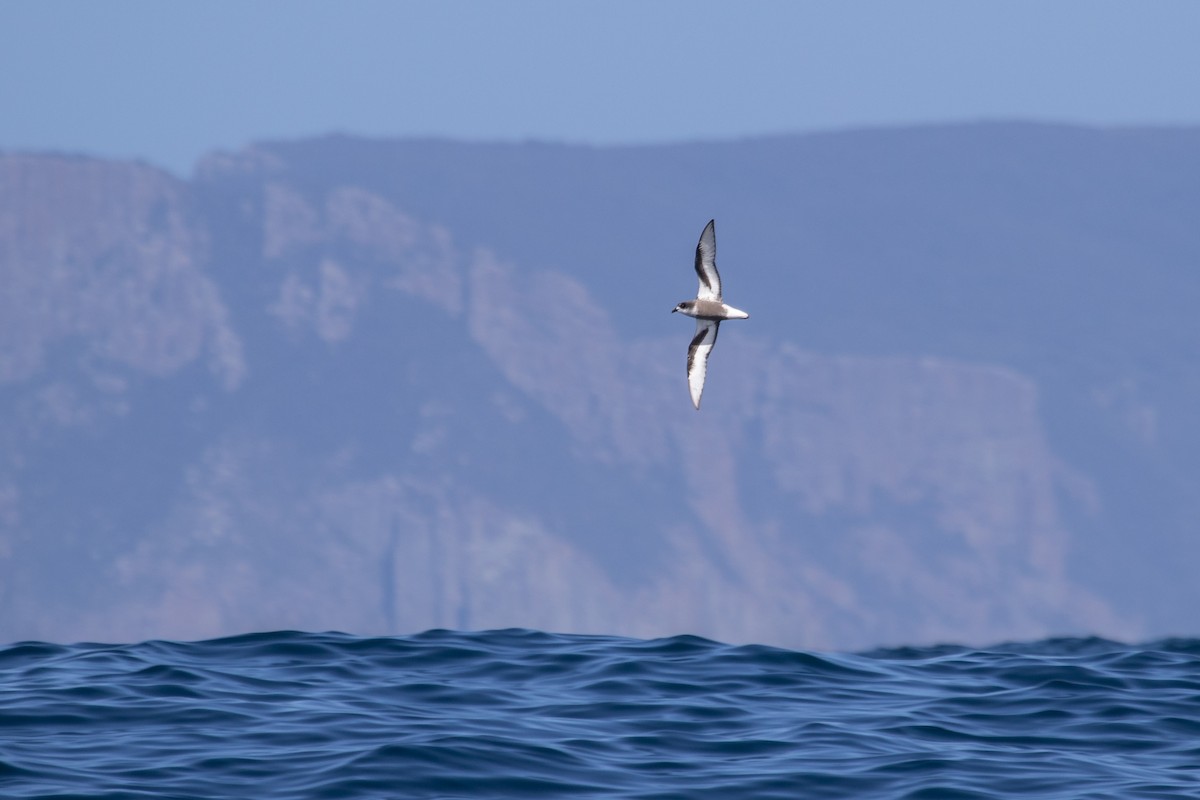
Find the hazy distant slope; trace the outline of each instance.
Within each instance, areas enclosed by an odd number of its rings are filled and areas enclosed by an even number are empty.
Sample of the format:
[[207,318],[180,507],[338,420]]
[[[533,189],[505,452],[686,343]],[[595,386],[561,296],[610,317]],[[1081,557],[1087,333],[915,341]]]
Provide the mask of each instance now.
[[[1127,637],[1184,628],[1198,590],[1184,575],[1194,556],[1196,453],[1195,301],[1200,133],[987,125],[834,134],[718,144],[616,149],[334,139],[264,145],[206,159],[189,185],[136,165],[16,155],[0,159],[0,273],[24,292],[0,326],[0,430],[10,455],[0,467],[0,638],[195,636],[277,627],[394,631],[431,627],[528,627],[650,635],[689,632],[732,640],[840,647],[932,639],[984,640],[1083,630]],[[690,250],[707,217],[718,217],[719,258],[729,298],[753,316],[722,328],[702,413],[690,410],[682,373],[689,328],[667,311],[694,289]]]
[[195,447],[196,429],[179,421],[189,399],[235,392],[246,375],[241,340],[229,323],[220,290],[203,269],[205,235],[188,206],[187,186],[148,167],[82,159],[17,155],[0,158],[0,418],[0,626],[10,637],[27,633],[47,608],[81,609],[94,600],[95,574],[144,536],[146,523],[161,513],[180,477],[161,468],[184,458]]
[[[1190,129],[1099,129],[1027,124],[984,124],[858,131],[723,143],[607,149],[334,139],[274,144],[264,150],[283,157],[295,181],[315,186],[336,169],[436,219],[454,218],[459,241],[494,246],[522,264],[553,266],[585,280],[626,331],[659,335],[661,305],[691,290],[689,273],[680,274],[676,240],[694,238],[697,219],[717,215],[721,259],[733,298],[754,311],[755,327],[817,352],[892,355],[932,354],[1009,366],[1037,382],[1047,435],[1062,460],[1084,468],[1103,496],[1103,512],[1078,519],[1083,542],[1072,561],[1074,573],[1173,630],[1187,626],[1188,565],[1200,556],[1200,541],[1187,521],[1200,515],[1200,499],[1181,475],[1200,475],[1200,428],[1191,409],[1200,393],[1197,353],[1200,245],[1200,133]],[[1161,561],[1146,554],[1145,536],[1184,557]],[[624,280],[602,280],[615,270]]]

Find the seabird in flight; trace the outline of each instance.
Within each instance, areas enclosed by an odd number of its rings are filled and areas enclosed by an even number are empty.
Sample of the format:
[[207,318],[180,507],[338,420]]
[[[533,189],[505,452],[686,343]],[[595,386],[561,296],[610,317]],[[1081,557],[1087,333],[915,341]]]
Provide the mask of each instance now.
[[749,314],[723,303],[720,277],[716,267],[715,220],[710,220],[702,233],[697,246],[695,258],[695,269],[699,279],[699,286],[696,299],[681,302],[672,310],[696,318],[697,322],[696,331],[688,349],[687,364],[687,375],[692,402],[698,411],[705,380],[708,358],[716,341],[720,322],[724,320],[748,318]]

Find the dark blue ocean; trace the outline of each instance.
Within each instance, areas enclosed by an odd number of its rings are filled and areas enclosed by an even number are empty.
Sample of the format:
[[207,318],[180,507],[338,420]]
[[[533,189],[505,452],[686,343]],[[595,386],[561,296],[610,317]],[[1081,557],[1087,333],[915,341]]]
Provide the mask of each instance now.
[[980,649],[947,646],[882,650],[854,655],[798,652],[759,646],[729,646],[689,636],[649,641],[507,630],[481,633],[434,632],[385,638],[287,632],[256,634],[195,643],[155,642],[127,645],[22,643],[0,648],[0,797],[123,798],[656,798],[1200,798],[1200,640],[1167,640],[1137,647],[1098,639],[1058,639]]

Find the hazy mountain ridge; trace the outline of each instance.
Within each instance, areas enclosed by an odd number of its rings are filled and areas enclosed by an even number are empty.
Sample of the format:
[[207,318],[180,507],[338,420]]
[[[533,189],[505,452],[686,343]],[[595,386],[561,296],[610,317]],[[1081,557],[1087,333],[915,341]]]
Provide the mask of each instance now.
[[[696,148],[646,148],[662,162],[627,209],[608,206],[595,162],[650,163],[637,151],[520,147],[524,180],[514,187],[511,158],[495,157],[496,214],[547,252],[580,253],[555,264],[479,239],[489,197],[464,196],[465,235],[436,197],[465,168],[483,185],[495,147],[342,140],[256,148],[207,160],[189,185],[137,165],[23,156],[0,159],[0,272],[28,285],[3,338],[4,392],[10,453],[0,488],[5,574],[0,635],[75,638],[195,637],[286,626],[380,632],[431,627],[527,627],[650,635],[692,632],[728,640],[836,647],[920,640],[1021,638],[1071,630],[1132,637],[1161,624],[1079,577],[1079,560],[1112,503],[1113,483],[1093,462],[1059,454],[1046,430],[1045,390],[1033,375],[986,357],[970,364],[971,330],[951,347],[870,355],[861,340],[840,353],[806,346],[802,314],[780,315],[770,287],[812,311],[809,290],[832,274],[766,270],[795,240],[786,229],[747,253],[746,210],[732,213],[734,236],[723,237],[722,199],[713,200],[729,298],[752,311],[751,321],[723,326],[702,413],[690,411],[682,372],[689,327],[665,312],[694,287],[689,255],[704,212],[682,242],[643,238],[639,216],[681,190]],[[1164,439],[1162,403],[1118,382],[1083,419],[1126,419],[1136,448],[1152,453]],[[854,149],[857,135],[773,143],[731,143],[709,194],[750,192],[737,161],[775,147]],[[393,166],[421,148],[430,204],[400,167],[393,179],[362,180],[363,165]],[[42,309],[94,309],[122,297],[121,313],[53,322]],[[124,492],[99,492],[92,482],[108,463],[132,474]],[[54,262],[66,242],[76,242],[52,280],[28,266]],[[94,465],[48,482],[65,458],[90,459]],[[944,290],[931,285],[896,300],[945,302]],[[590,220],[595,236],[554,228],[566,216]],[[893,132],[903,143],[946,136],[934,130]],[[834,240],[851,223],[822,207]],[[139,498],[138,483],[150,471],[163,490]],[[66,197],[101,198],[107,207],[56,200],[43,183]],[[973,133],[1004,151],[998,128],[982,126]],[[46,581],[72,575],[78,589],[62,594]],[[818,178],[830,167],[818,159],[794,174]],[[665,318],[657,334],[639,316],[648,308]],[[105,391],[88,370],[123,376]],[[782,201],[778,175],[758,203]],[[855,301],[823,286],[833,310]],[[77,355],[50,361],[44,341]],[[1067,362],[1059,380],[1087,389]],[[551,219],[538,214],[548,197],[562,206]],[[661,247],[668,267],[645,269]],[[865,234],[855,246],[878,261]],[[817,208],[802,196],[790,208]]]
[[186,187],[150,167],[76,159],[19,156],[0,159],[0,236],[6,288],[1,318],[6,346],[0,366],[0,382],[15,382],[29,377],[40,368],[47,350],[66,337],[86,338],[91,355],[152,374],[167,375],[206,351],[212,371],[228,389],[237,385],[243,369],[239,343],[229,328],[217,289],[197,264],[204,260],[204,234],[187,210]]

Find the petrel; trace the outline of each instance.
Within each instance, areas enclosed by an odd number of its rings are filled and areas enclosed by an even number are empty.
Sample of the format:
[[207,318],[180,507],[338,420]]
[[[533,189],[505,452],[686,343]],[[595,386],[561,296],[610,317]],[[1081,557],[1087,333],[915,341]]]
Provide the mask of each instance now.
[[687,364],[687,373],[691,399],[698,411],[704,385],[708,358],[716,341],[720,322],[724,320],[748,318],[749,314],[723,303],[720,277],[716,267],[715,220],[710,220],[700,236],[695,255],[695,269],[699,279],[699,286],[696,299],[683,301],[672,310],[696,318],[697,322],[696,331],[688,349]]

